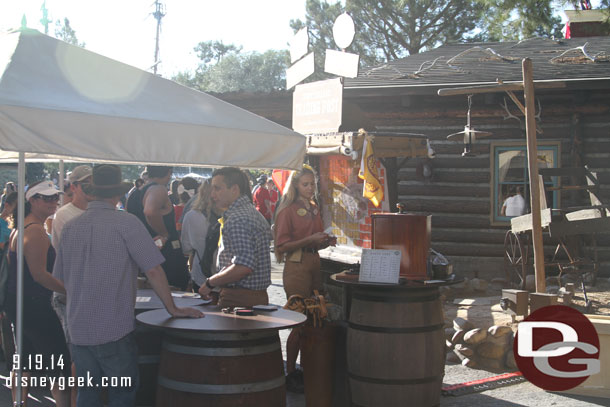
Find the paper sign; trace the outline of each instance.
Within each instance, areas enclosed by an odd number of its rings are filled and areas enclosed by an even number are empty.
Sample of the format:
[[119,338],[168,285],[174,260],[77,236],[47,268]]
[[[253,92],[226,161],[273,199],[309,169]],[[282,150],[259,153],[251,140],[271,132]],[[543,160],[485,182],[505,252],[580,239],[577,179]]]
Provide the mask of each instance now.
[[398,284],[399,278],[401,255],[401,250],[362,249],[361,264],[359,278],[359,282],[370,282],[383,283]]
[[150,302],[152,297],[136,297],[136,302]]

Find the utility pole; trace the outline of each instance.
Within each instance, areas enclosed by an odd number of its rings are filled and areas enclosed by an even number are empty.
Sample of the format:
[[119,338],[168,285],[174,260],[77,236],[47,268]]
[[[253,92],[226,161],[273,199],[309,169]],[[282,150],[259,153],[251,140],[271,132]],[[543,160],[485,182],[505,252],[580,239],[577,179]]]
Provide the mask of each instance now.
[[164,5],[157,0],[155,0],[155,12],[151,14],[157,20],[156,35],[155,48],[153,69],[153,73],[157,75],[157,68],[160,62],[159,59],[159,41],[161,26],[161,20],[166,14]]
[[48,34],[48,27],[50,20],[48,20],[48,10],[46,7],[46,0],[42,3],[41,9],[43,17],[40,21],[40,23],[43,25],[45,29],[44,33],[47,34]]

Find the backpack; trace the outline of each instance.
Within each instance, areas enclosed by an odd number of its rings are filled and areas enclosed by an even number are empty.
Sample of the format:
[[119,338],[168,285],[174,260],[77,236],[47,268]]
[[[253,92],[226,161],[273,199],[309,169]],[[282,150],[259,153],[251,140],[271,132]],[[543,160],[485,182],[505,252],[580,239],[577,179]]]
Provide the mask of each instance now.
[[209,225],[205,241],[205,249],[200,259],[199,265],[204,276],[208,278],[212,276],[212,267],[217,249],[220,236],[220,224],[217,220],[216,222]]
[[129,193],[127,198],[125,206],[125,210],[130,213],[136,214],[143,211],[142,204],[142,199],[143,197],[140,189],[136,188]]

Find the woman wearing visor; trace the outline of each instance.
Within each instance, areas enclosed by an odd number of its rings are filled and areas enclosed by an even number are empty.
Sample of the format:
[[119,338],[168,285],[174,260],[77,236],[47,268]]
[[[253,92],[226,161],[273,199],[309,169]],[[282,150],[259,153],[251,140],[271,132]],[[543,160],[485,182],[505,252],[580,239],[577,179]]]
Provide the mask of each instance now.
[[[24,256],[23,285],[23,346],[21,359],[14,361],[13,367],[21,367],[25,376],[69,377],[71,363],[62,327],[56,314],[51,305],[51,296],[53,291],[65,294],[64,285],[51,274],[55,258],[55,253],[43,224],[57,209],[59,198],[59,192],[51,181],[43,181],[31,185],[26,192],[25,199],[23,249]],[[9,240],[9,270],[5,308],[12,323],[16,324],[17,270],[17,208],[13,215],[15,227]],[[69,406],[70,389],[66,387],[61,391],[56,385],[51,392],[58,406]],[[27,388],[25,388],[23,400],[27,400]],[[15,398],[15,390],[13,386],[13,400]],[[14,386],[16,380],[11,380]]]

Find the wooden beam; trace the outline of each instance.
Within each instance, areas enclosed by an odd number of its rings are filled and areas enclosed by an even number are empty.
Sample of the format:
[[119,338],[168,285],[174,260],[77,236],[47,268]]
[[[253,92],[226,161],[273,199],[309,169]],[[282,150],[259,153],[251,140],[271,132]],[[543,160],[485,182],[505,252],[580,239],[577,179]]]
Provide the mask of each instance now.
[[546,285],[544,263],[544,254],[541,221],[540,187],[538,182],[539,178],[537,156],[537,142],[535,112],[535,97],[533,77],[533,69],[531,59],[525,58],[522,63],[523,75],[523,82],[525,105],[526,130],[530,194],[530,204],[532,216],[532,225],[533,245],[536,285],[536,293],[546,293]]
[[[521,102],[512,91],[508,91],[508,89],[506,92],[513,101],[517,106],[520,109],[521,113],[525,115],[525,108]],[[497,80],[498,84],[504,84],[504,82],[502,80],[498,79]]]
[[513,101],[524,115],[525,115],[525,108],[518,98],[516,96],[512,91],[506,91],[506,92]]
[[[511,83],[507,84],[485,85],[454,88],[444,88],[438,90],[438,96],[450,96],[470,94],[477,94],[501,92],[514,91],[523,91],[524,87],[522,83]],[[534,85],[536,89],[551,89],[566,88],[566,83],[564,82],[538,82]]]

